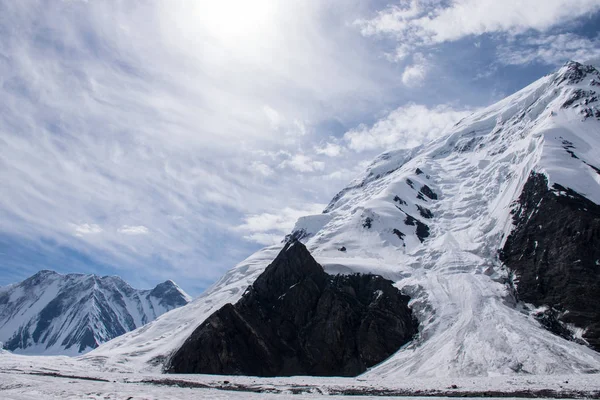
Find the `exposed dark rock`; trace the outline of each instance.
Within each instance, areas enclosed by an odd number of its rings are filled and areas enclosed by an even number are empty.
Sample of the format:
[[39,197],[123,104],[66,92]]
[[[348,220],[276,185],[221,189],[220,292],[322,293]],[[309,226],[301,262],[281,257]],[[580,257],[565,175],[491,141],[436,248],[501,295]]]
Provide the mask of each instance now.
[[417,208],[421,216],[425,218],[429,219],[433,218],[433,213],[428,209],[419,205],[417,205]]
[[414,189],[414,184],[412,180],[407,178],[406,181],[406,182],[410,187]]
[[363,223],[363,227],[369,229],[372,227],[372,222],[373,222],[372,218],[368,217],[367,217]]
[[565,150],[572,158],[579,159],[579,157],[574,153],[573,149],[575,149],[575,148],[572,142],[563,139],[562,142],[563,147]]
[[415,171],[416,174],[419,175],[424,174],[424,172],[419,168],[418,167]]
[[309,233],[304,229],[299,229],[293,231],[289,234],[286,235],[283,240],[284,243],[288,243],[301,240],[309,236]]
[[555,85],[559,85],[565,82],[568,84],[577,84],[581,83],[584,79],[589,74],[598,78],[600,75],[596,69],[591,65],[584,65],[580,63],[574,61],[570,61],[565,64],[566,67],[565,71],[557,76],[554,81]]
[[544,310],[537,312],[533,314],[534,318],[543,326],[548,330],[568,340],[573,340],[573,334],[559,319],[561,312],[555,309],[544,309]]
[[423,185],[423,187],[421,187],[420,192],[421,193],[429,198],[433,200],[437,200],[438,198],[437,194],[429,187],[427,185]]
[[346,252],[347,250],[345,246],[342,246],[342,247],[338,249],[338,250],[342,252]]
[[406,201],[405,201],[398,196],[395,196],[393,200],[401,205],[407,205]]
[[597,102],[597,98],[595,95],[595,91],[588,91],[580,89],[575,89],[566,102],[562,104],[562,108],[568,108],[574,105],[574,103],[580,100],[585,99],[582,103],[586,105],[593,102]]
[[410,340],[416,332],[418,326],[407,305],[409,298],[401,294],[390,281],[374,275],[328,276],[300,241],[287,244],[277,257],[258,278],[235,305],[227,304],[204,321],[193,333],[171,359],[168,372],[272,376],[309,375],[336,376],[355,376],[387,358]]
[[586,162],[586,166],[587,165],[591,168],[599,175],[600,175],[600,168],[598,168],[593,165]]
[[430,230],[429,226],[428,226],[417,219],[406,213],[406,217],[404,221],[406,225],[412,226],[416,226],[416,234],[422,244],[426,238],[430,236]]
[[[600,120],[600,109],[597,104],[600,99],[595,90],[588,90],[577,88],[570,93],[568,99],[563,103],[562,108],[577,108],[582,116],[584,120],[588,118],[596,118]],[[584,65],[574,62],[569,62],[563,72],[555,78],[555,84],[559,85],[566,80],[568,84],[582,84],[586,78],[591,78],[588,85],[591,87],[597,86],[598,82],[597,79],[600,79],[600,72],[590,65]]]
[[406,235],[397,229],[393,229],[393,233],[401,240],[403,240],[405,236]]
[[574,191],[556,184],[549,190],[546,177],[541,174],[532,173],[525,185],[513,216],[515,227],[509,236],[501,253],[501,259],[516,275],[515,283],[518,299],[537,306],[547,306],[550,311],[541,316],[543,325],[558,335],[566,336],[566,324],[572,324],[585,330],[583,337],[594,350],[600,351],[600,206]]
[[417,221],[417,223],[416,234],[421,243],[425,241],[426,238],[430,236],[430,230],[429,226],[419,221]]

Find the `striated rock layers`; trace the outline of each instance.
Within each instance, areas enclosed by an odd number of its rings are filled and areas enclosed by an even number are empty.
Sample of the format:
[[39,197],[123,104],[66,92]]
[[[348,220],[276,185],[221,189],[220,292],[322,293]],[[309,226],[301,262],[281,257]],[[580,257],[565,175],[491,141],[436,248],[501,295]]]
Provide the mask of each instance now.
[[384,360],[413,338],[417,330],[417,323],[407,305],[409,298],[392,285],[392,281],[373,275],[329,276],[314,259],[303,244],[297,241],[290,241],[235,305],[227,304],[203,322],[172,357],[168,369],[172,373],[193,373],[270,376],[312,375],[323,376],[355,376]]

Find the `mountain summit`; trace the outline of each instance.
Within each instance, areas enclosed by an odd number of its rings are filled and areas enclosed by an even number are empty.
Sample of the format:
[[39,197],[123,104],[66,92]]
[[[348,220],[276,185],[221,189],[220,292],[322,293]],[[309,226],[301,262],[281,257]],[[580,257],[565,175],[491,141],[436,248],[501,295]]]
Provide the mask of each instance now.
[[[482,376],[514,374],[567,374],[600,371],[598,347],[598,284],[600,277],[600,247],[598,206],[600,202],[600,73],[592,66],[570,62],[553,74],[544,77],[507,98],[464,119],[432,143],[414,149],[389,151],[378,157],[360,177],[335,196],[322,214],[300,218],[288,239],[302,241],[327,274],[371,273],[381,275],[411,298],[409,305],[420,329],[414,340],[362,375],[369,378]],[[200,325],[227,303],[236,303],[280,252],[282,245],[263,249],[239,264],[193,302],[140,329],[124,335],[98,348],[89,355],[115,368],[126,359],[140,370],[153,371],[160,370]]]
[[19,283],[0,288],[0,342],[4,342],[4,348],[18,353],[29,354],[64,354],[75,355],[84,353],[113,338],[135,329],[155,319],[168,311],[186,304],[192,299],[171,280],[160,284],[151,290],[135,290],[120,278],[115,276],[100,277],[95,275],[72,274],[62,275],[46,269]]

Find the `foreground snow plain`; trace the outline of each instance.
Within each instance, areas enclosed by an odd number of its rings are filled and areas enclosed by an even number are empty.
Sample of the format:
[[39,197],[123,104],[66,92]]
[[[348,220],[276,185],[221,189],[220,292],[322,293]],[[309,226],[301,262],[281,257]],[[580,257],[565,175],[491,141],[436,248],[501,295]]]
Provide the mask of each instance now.
[[15,355],[5,352],[0,354],[0,398],[9,400],[72,399],[276,399],[334,399],[352,395],[364,399],[395,397],[426,398],[469,397],[502,398],[600,398],[600,374],[566,375],[522,375],[485,377],[441,378],[399,378],[395,380],[375,381],[367,377],[351,378],[328,378],[306,377],[268,378],[203,375],[177,375],[101,372],[94,371],[75,359],[67,357],[31,356]]

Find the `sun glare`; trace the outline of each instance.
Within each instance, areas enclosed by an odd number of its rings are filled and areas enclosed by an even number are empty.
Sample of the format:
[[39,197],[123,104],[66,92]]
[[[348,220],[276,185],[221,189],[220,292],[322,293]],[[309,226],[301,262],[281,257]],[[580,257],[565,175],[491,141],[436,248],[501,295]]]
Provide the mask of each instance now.
[[277,2],[270,0],[205,0],[197,3],[196,10],[202,29],[215,38],[225,42],[234,41],[240,41],[244,42],[259,39],[267,33],[270,24],[272,24]]

